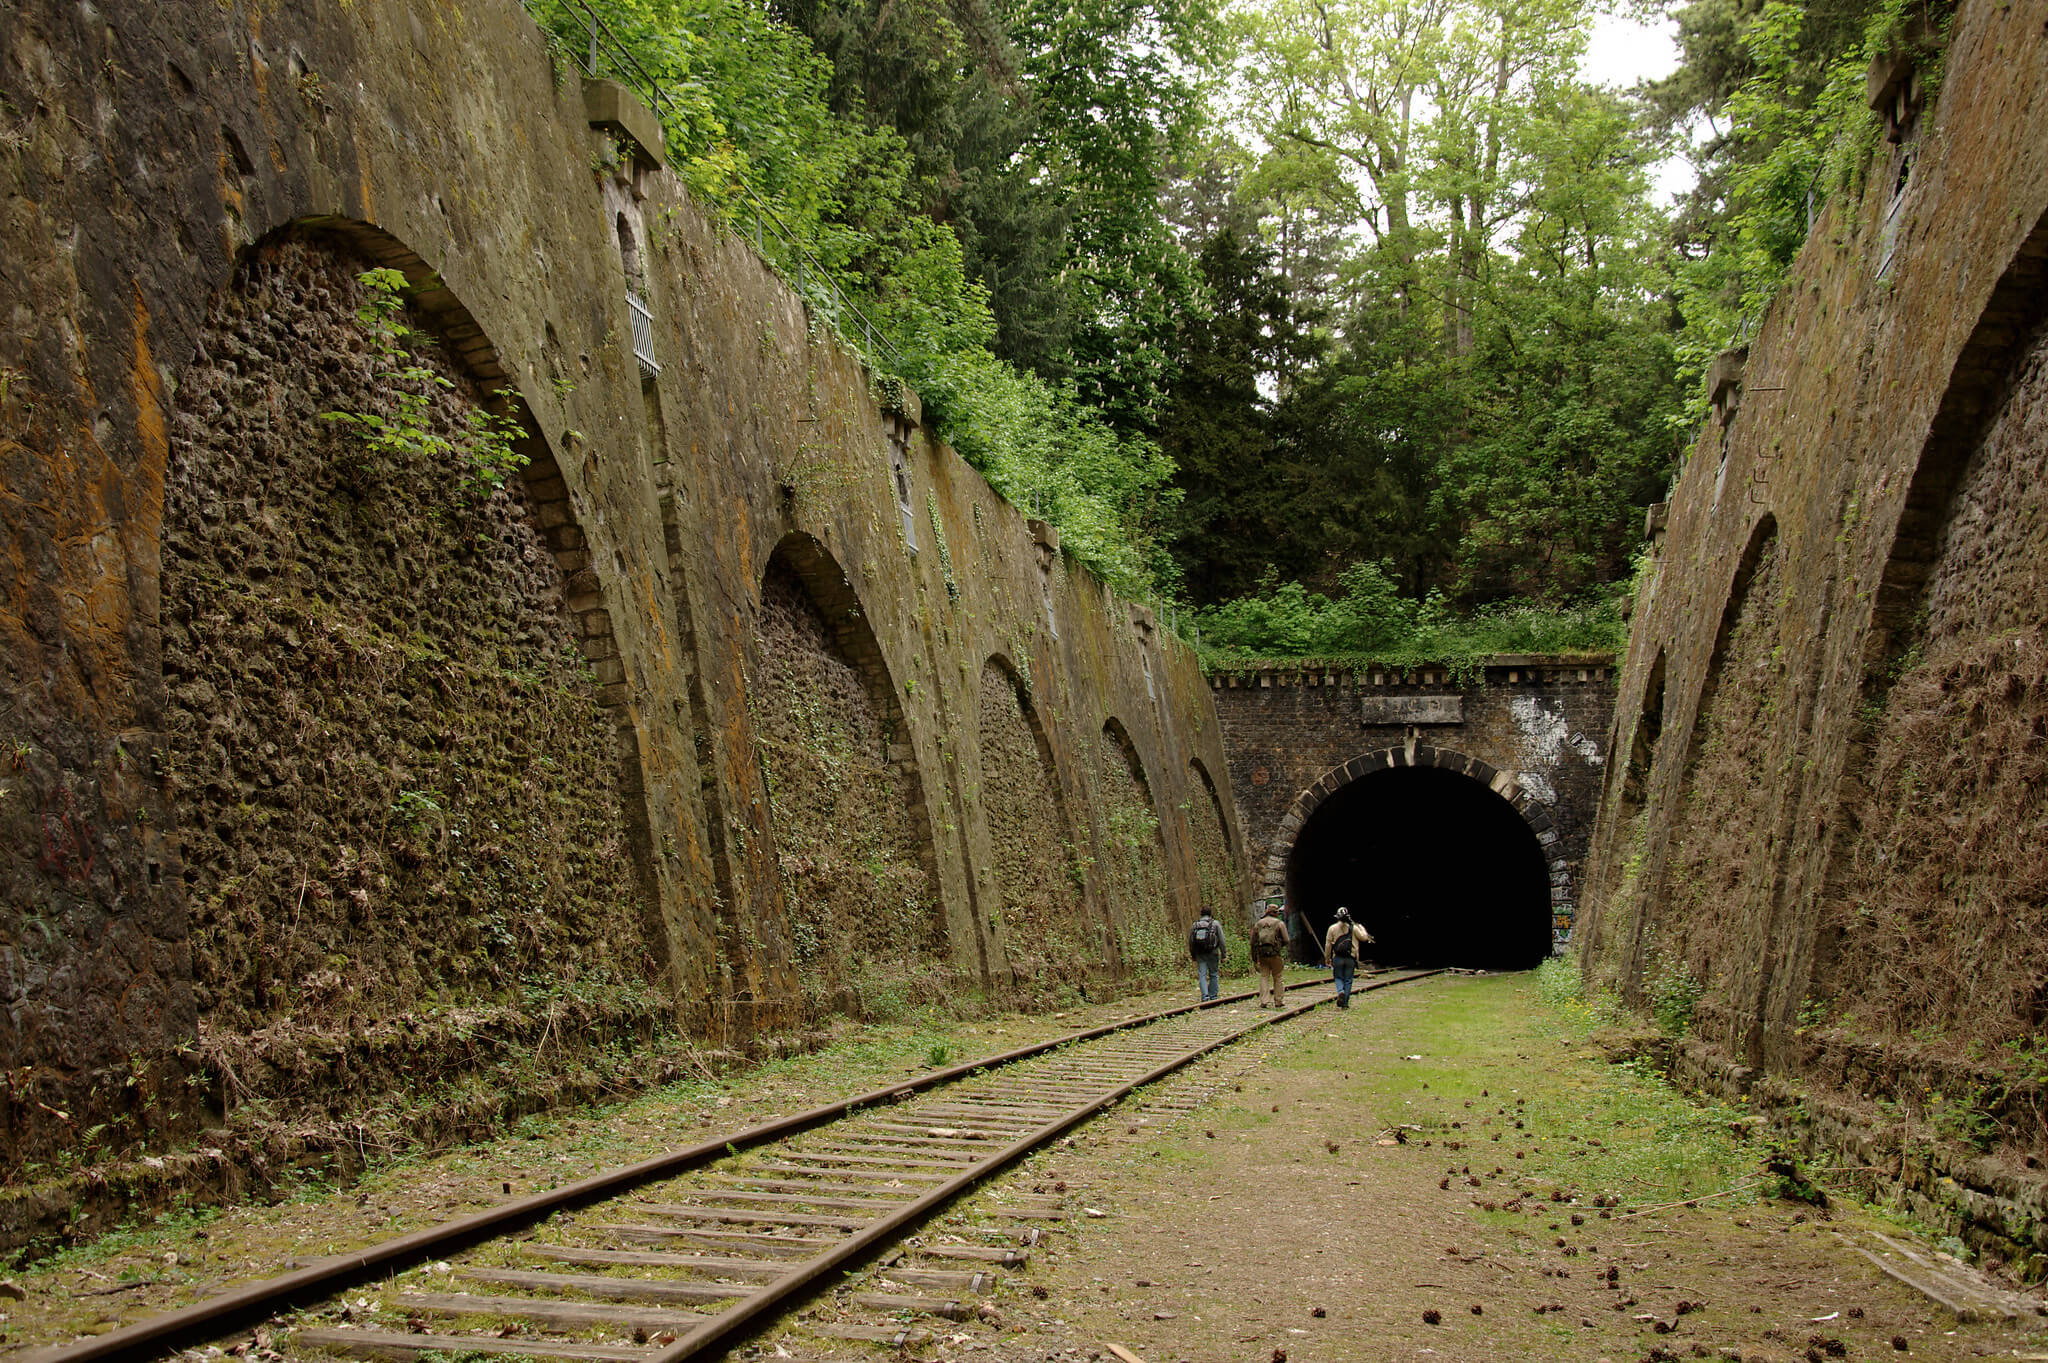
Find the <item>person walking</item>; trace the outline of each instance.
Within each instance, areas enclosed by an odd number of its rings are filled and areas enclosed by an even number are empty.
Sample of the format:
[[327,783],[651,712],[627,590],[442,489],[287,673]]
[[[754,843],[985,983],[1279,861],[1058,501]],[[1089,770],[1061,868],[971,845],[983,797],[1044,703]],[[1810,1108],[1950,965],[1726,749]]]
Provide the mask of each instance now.
[[1220,966],[1227,950],[1221,926],[1205,906],[1188,933],[1188,950],[1197,967],[1200,1001],[1206,1002],[1216,999],[1219,992]]
[[1337,1005],[1339,1009],[1347,1009],[1352,991],[1356,968],[1363,948],[1374,941],[1369,932],[1353,921],[1347,907],[1339,906],[1335,920],[1325,934],[1324,955],[1332,971],[1337,988]]
[[1284,1006],[1284,989],[1283,974],[1290,937],[1285,923],[1282,905],[1277,901],[1269,902],[1263,914],[1254,925],[1251,935],[1252,953],[1259,975],[1260,1007],[1278,1009]]

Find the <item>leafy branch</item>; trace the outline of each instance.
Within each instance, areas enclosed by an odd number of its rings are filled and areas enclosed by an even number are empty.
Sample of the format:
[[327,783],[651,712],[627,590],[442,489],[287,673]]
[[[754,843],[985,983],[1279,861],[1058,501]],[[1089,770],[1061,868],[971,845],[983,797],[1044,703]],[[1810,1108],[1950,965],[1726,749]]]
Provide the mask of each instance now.
[[441,433],[434,422],[434,397],[457,387],[455,382],[425,362],[417,347],[432,338],[405,320],[407,280],[401,270],[379,267],[358,274],[366,299],[355,312],[377,358],[371,386],[390,396],[392,410],[385,412],[333,410],[321,413],[321,419],[355,427],[370,452],[391,457],[424,460],[458,459],[464,467],[463,492],[473,500],[486,498],[529,461],[515,446],[524,428],[512,409],[512,390],[500,389],[494,395],[504,407],[499,412],[473,406],[465,412],[462,442]]

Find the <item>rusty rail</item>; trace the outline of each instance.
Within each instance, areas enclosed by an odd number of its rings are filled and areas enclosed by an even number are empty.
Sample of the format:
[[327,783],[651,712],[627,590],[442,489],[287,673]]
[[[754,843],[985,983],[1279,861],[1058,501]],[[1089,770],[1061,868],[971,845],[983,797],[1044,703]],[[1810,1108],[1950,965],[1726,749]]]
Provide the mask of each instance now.
[[[720,1136],[341,1255],[92,1338],[18,1354],[13,1363],[104,1363],[151,1358],[333,1295],[374,1277],[397,1272],[528,1226],[547,1218],[778,1140],[999,1067],[1176,1017],[1249,1000],[1253,990],[1095,1027],[929,1072],[854,1096]],[[646,1355],[648,1363],[682,1363],[735,1338],[830,1274],[949,1201],[957,1194],[1137,1089],[1269,1024],[1299,1016],[1328,1001],[1327,995],[1255,1020],[1177,1056],[1044,1124],[810,1260],[790,1265],[793,1271],[704,1322],[663,1351]],[[1354,992],[1363,993],[1443,972],[1432,970],[1361,984]]]

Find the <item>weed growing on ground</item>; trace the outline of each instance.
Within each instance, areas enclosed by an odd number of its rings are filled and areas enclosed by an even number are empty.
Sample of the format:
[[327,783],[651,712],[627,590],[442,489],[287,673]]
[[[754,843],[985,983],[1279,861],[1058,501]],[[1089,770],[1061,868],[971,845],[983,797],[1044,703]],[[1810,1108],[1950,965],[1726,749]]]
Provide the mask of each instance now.
[[[37,1273],[56,1276],[94,1267],[118,1256],[135,1251],[146,1251],[168,1242],[184,1238],[214,1222],[220,1215],[219,1209],[210,1207],[191,1207],[172,1210],[144,1223],[127,1223],[88,1244],[64,1249],[37,1261]],[[16,1253],[11,1262],[20,1266],[29,1251],[23,1250]],[[133,1269],[121,1272],[120,1281],[133,1280],[137,1275]]]
[[1684,960],[1660,953],[1653,961],[1647,984],[1652,1016],[1665,1032],[1674,1037],[1682,1037],[1690,1030],[1695,1009],[1704,992],[1705,984]]

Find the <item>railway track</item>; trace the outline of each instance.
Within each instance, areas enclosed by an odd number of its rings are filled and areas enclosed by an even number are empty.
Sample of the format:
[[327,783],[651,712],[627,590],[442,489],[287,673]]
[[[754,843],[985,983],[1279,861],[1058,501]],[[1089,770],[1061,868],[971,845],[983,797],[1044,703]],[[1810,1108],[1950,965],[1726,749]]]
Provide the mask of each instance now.
[[[923,1334],[918,1317],[968,1320],[1005,1272],[1023,1269],[1040,1240],[1068,1216],[1059,1194],[1010,1195],[990,1204],[976,1222],[901,1243],[965,1192],[1128,1096],[1243,1038],[1330,1001],[1335,992],[1322,983],[1291,991],[1301,1001],[1278,1013],[1230,1008],[1249,994],[1155,1014],[919,1076],[908,1082],[732,1134],[352,1253],[88,1340],[22,1355],[18,1363],[101,1363],[152,1358],[408,1270],[342,1312],[363,1322],[296,1329],[291,1351],[409,1360],[426,1353],[568,1359],[607,1363],[678,1363],[711,1357],[791,1311],[856,1265],[882,1262],[881,1291],[854,1292],[846,1304],[881,1317],[877,1324],[818,1323],[812,1332],[851,1341],[909,1345]],[[1425,970],[1360,980],[1360,993],[1440,973]],[[632,1344],[588,1339],[595,1330],[630,1333]]]

